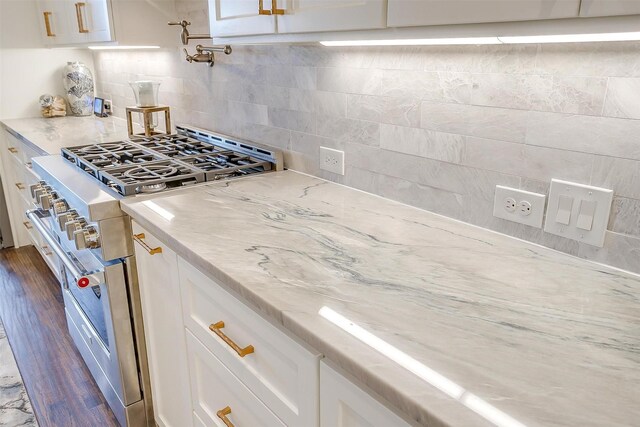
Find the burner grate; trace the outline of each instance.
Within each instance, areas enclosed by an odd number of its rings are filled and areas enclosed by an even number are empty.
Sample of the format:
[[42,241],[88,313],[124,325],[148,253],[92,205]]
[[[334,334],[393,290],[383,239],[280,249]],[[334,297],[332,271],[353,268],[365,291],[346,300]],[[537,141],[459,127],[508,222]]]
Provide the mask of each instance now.
[[159,191],[167,187],[174,187],[203,182],[205,179],[203,172],[186,164],[169,159],[157,161],[136,165],[130,165],[113,168],[107,171],[100,171],[100,178],[103,183],[114,189],[123,195],[127,196],[147,192]]
[[264,161],[228,150],[222,150],[214,154],[206,154],[181,158],[180,161],[188,164],[196,168],[204,171],[207,181],[220,179],[232,176],[240,176],[255,173],[269,171],[272,169],[272,165],[269,161]]
[[225,150],[209,143],[202,142],[185,136],[175,135],[166,136],[139,138],[131,140],[149,150],[172,158],[190,156],[204,154],[213,154]]

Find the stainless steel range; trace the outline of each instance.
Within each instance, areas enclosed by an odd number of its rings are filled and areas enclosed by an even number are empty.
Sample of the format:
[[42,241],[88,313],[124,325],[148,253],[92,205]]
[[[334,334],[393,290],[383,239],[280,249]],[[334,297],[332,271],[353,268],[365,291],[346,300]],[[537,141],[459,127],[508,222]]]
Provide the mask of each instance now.
[[28,217],[60,259],[63,266],[63,293],[69,331],[97,383],[121,425],[137,426],[154,425],[144,342],[144,331],[137,285],[137,278],[130,221],[120,208],[120,199],[127,197],[158,192],[218,180],[283,169],[282,152],[188,126],[176,126],[178,134],[133,138],[119,142],[87,145],[62,149],[62,155],[33,158],[33,167],[43,180],[30,188],[38,209],[27,211]]

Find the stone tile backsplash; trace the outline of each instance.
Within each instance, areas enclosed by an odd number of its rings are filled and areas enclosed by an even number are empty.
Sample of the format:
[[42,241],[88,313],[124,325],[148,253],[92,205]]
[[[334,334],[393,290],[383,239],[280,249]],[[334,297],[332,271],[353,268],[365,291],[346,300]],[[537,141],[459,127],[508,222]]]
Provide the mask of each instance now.
[[[444,47],[370,48],[327,48],[315,45],[235,46],[232,56],[217,55],[215,67],[185,63],[182,51],[170,49],[153,52],[94,52],[98,94],[113,99],[117,116],[124,117],[124,106],[134,103],[128,81],[142,79],[161,80],[161,102],[171,106],[174,120],[283,148],[288,167],[569,253],[640,273],[640,52],[640,43],[625,43]],[[541,230],[492,217],[494,187],[498,184],[547,193],[551,177],[611,188],[616,192],[605,247],[600,249],[546,234]],[[346,174],[342,177],[318,170],[320,145],[345,150]]]

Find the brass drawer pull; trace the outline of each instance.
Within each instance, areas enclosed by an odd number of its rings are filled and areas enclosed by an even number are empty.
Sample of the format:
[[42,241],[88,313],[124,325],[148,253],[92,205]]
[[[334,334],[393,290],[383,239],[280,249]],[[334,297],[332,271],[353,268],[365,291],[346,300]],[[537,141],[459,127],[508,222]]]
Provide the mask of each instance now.
[[79,3],[75,3],[76,13],[77,20],[79,33],[89,33],[88,29],[84,28],[84,23],[82,11],[82,8],[86,6],[87,5],[83,2],[77,2]]
[[8,151],[13,154],[17,154],[18,153],[18,149],[14,147],[8,147]]
[[24,190],[25,188],[24,184],[22,183],[15,183],[15,186],[20,190]]
[[210,325],[208,328],[218,336],[236,352],[240,357],[244,357],[249,354],[254,353],[254,347],[251,345],[246,346],[245,348],[241,348],[233,341],[220,330],[226,326],[222,320],[218,322]]
[[228,406],[216,412],[217,417],[222,420],[223,423],[228,427],[235,427],[233,423],[226,417],[232,413],[231,408]]
[[259,0],[259,15],[270,15],[273,13],[269,10],[265,10],[263,6],[263,0]]
[[143,239],[145,239],[145,234],[143,233],[139,233],[141,234],[134,234],[133,236],[133,240],[141,245],[150,255],[154,255],[158,253],[162,253],[162,248],[160,247],[153,248],[148,245]]
[[277,0],[272,0],[272,14],[277,15],[283,15],[285,14],[285,10],[283,9],[278,9],[277,6]]
[[43,12],[45,24],[46,33],[47,37],[55,37],[55,33],[53,33],[51,29],[50,18],[52,14],[52,12],[48,11],[44,12]]
[[23,224],[27,230],[31,230],[33,227],[30,221],[24,221]]
[[43,245],[42,248],[43,251],[45,256],[49,256],[53,255],[52,251],[48,248],[50,247],[46,245]]

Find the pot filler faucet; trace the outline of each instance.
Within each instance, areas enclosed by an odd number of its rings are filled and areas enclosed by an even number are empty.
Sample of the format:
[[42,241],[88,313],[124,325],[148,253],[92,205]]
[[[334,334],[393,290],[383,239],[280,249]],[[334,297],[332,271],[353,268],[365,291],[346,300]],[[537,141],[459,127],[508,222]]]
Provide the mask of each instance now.
[[[198,44],[196,47],[196,54],[190,55],[186,48],[183,49],[185,53],[187,62],[206,63],[212,68],[215,62],[214,57],[214,52],[220,52],[228,55],[232,53],[232,49],[230,45],[222,47],[205,46]],[[182,28],[180,37],[183,45],[188,45],[189,41],[195,39],[211,39],[211,36],[207,34],[202,34],[190,35],[187,27],[192,24],[185,20],[181,21],[173,22],[168,22],[168,25],[173,26],[181,26]]]

